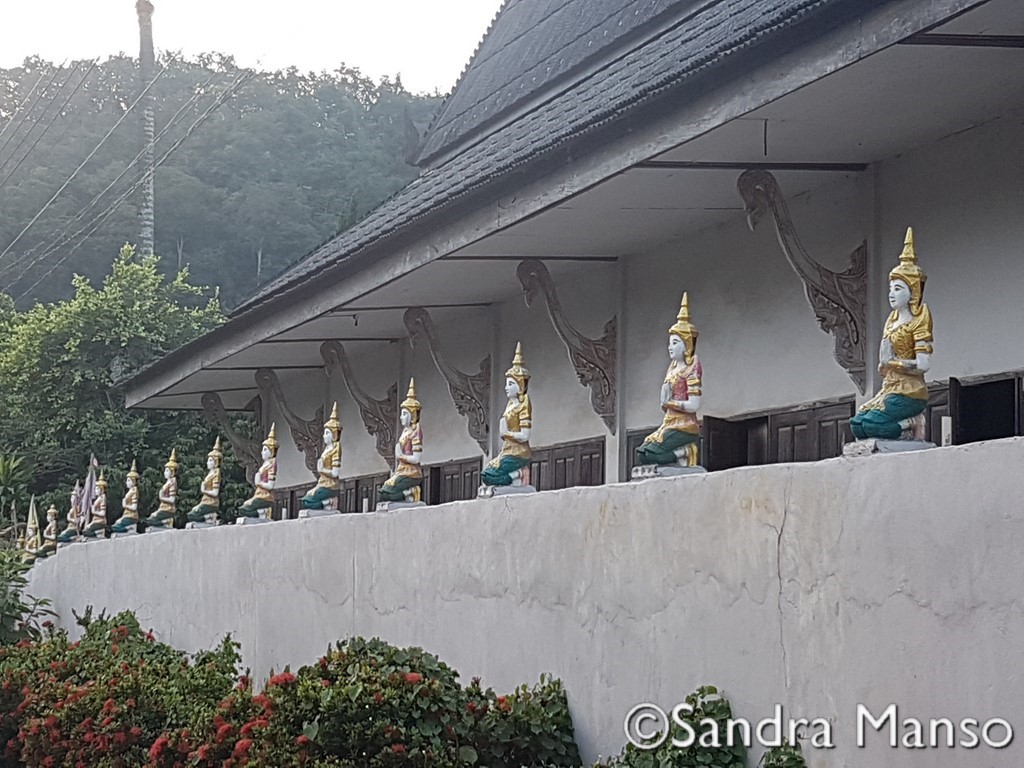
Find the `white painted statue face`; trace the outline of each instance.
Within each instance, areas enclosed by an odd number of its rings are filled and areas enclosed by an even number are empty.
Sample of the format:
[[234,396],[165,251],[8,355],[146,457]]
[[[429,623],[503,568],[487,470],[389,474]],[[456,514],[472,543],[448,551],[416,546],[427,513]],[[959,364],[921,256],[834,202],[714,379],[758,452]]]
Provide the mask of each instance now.
[[216,461],[213,457],[209,457],[207,461],[207,466],[208,470],[213,470],[216,466]]
[[682,338],[674,334],[669,335],[668,352],[670,359],[677,362],[682,362],[685,356],[686,346]]
[[520,392],[518,382],[509,376],[506,380],[505,389],[506,394],[509,399],[517,397]]
[[164,476],[166,480],[170,480],[172,476],[172,472],[170,468],[165,468],[164,475]]
[[126,486],[129,490],[130,489],[135,487],[135,482],[133,478],[129,476],[127,477],[126,478]]
[[412,422],[412,417],[411,412],[406,408],[401,409],[400,420],[403,427],[409,427]]
[[888,298],[891,307],[897,311],[905,309],[910,305],[911,293],[909,286],[902,280],[895,279],[890,281],[889,286],[889,294]]
[[334,440],[333,435],[330,429],[325,428],[323,434],[323,441],[325,446],[329,446],[333,444]]
[[261,453],[262,458],[265,462],[271,458],[271,449],[267,446],[263,446]]

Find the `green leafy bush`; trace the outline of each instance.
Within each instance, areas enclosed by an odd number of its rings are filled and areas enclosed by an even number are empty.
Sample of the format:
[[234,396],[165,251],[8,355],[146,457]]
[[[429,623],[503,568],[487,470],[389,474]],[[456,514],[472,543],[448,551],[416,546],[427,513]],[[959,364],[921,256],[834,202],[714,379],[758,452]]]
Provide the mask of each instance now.
[[787,745],[779,747],[774,747],[766,751],[762,759],[764,768],[807,768],[806,762],[802,754],[799,743],[791,746]]
[[[684,747],[673,745],[673,739],[683,741],[687,735],[678,725],[673,723],[669,737],[660,745],[652,749],[641,749],[632,744],[627,745],[622,754],[596,765],[608,768],[746,768],[746,747],[738,742],[728,747],[727,721],[733,716],[729,701],[721,696],[715,686],[702,686],[685,698],[685,702],[692,708],[692,713],[682,713],[681,718],[692,730],[697,737],[690,746]],[[708,745],[713,741],[721,746]],[[711,721],[713,726],[705,723],[701,721]],[[705,736],[703,745],[701,736]]]
[[34,598],[25,594],[28,584],[27,575],[31,565],[24,560],[20,550],[0,548],[0,646],[7,646],[23,640],[41,639],[42,635],[42,628],[39,621],[55,614],[49,609],[50,601],[46,599]]

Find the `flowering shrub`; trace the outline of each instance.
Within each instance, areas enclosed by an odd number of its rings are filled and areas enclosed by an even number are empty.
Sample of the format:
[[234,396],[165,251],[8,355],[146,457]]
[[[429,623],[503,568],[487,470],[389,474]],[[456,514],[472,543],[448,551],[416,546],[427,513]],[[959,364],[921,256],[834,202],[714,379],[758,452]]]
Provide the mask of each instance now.
[[109,619],[88,620],[82,640],[70,643],[67,633],[49,628],[47,637],[39,642],[23,642],[12,648],[0,649],[0,732],[7,764],[31,766],[145,766],[151,747],[171,722],[184,728],[212,717],[213,705],[231,690],[236,678],[237,645],[226,639],[217,650],[191,657],[155,640],[151,633],[142,631],[135,617],[127,612]]
[[544,678],[535,689],[521,688],[506,698],[481,689],[477,680],[466,689],[457,684],[457,673],[434,656],[417,648],[397,648],[377,639],[353,638],[334,647],[315,664],[271,676],[263,692],[253,696],[246,678],[220,703],[212,720],[201,733],[192,732],[191,751],[186,752],[176,734],[151,755],[153,767],[172,768],[175,758],[184,751],[186,766],[264,766],[278,768],[309,765],[348,768],[389,768],[408,765],[429,768],[532,766],[580,766],[563,687],[556,681]]
[[47,639],[0,650],[0,737],[6,745],[3,765],[123,768],[142,766],[149,768],[255,768],[440,768],[530,766],[557,768],[580,766],[564,690],[558,681],[544,677],[536,687],[523,686],[507,696],[498,696],[475,681],[463,688],[455,671],[421,648],[397,648],[377,639],[352,638],[335,646],[315,664],[270,675],[261,693],[254,690],[248,675],[237,675],[237,645],[226,639],[217,650],[191,657],[155,641],[129,613],[112,618],[88,622],[81,642],[70,642],[65,632],[49,630]]

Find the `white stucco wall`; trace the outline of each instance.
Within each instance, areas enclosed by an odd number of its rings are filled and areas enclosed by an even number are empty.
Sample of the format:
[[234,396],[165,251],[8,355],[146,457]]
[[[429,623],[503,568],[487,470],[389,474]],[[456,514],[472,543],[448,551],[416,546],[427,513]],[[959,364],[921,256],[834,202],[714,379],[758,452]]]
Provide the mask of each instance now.
[[[358,408],[348,389],[339,368],[330,378],[328,386],[328,403],[338,402],[343,431],[341,440],[342,450],[342,476],[346,478],[388,472],[387,462],[376,452],[376,440],[367,432]],[[400,343],[378,342],[350,342],[345,347],[351,361],[356,382],[367,395],[375,399],[384,399],[390,387],[397,382],[399,386],[400,402],[406,391],[400,380],[400,368],[401,356]]]
[[[505,371],[510,367],[517,342],[522,341],[526,365],[531,374],[529,390],[533,412],[533,426],[530,439],[531,445],[540,446],[589,438],[606,438],[606,477],[615,479],[615,440],[591,405],[590,389],[581,385],[570,360],[568,351],[551,323],[544,299],[539,293],[531,307],[526,307],[521,289],[515,296],[497,305],[499,337],[496,370],[500,387],[496,395],[496,419],[508,403],[503,391]],[[551,262],[549,269],[567,319],[581,335],[596,339],[603,335],[605,323],[618,313],[617,266],[610,262]]]
[[[314,476],[306,466],[304,456],[296,447],[287,420],[278,408],[276,403],[269,403],[267,407],[268,427],[270,422],[276,422],[276,433],[279,444],[277,486],[281,488],[316,482]],[[322,370],[308,369],[300,371],[282,370],[278,374],[282,390],[289,405],[296,414],[302,418],[311,419],[324,401],[326,381]],[[329,410],[325,410],[325,419],[329,414]]]
[[[630,276],[627,305],[626,366],[627,423],[630,430],[660,423],[659,390],[666,370],[668,329],[675,321],[683,291],[689,292],[692,321],[699,330],[698,353],[704,372],[702,412],[714,416],[727,416],[855,393],[855,385],[834,359],[832,337],[820,330],[805,295],[803,285],[782,254],[770,216],[765,216],[753,233],[748,229],[745,214],[739,209],[729,222],[685,237],[650,254],[625,257]],[[848,267],[850,253],[872,234],[871,181],[865,174],[851,174],[788,202],[796,227],[806,250],[827,266],[840,271]],[[785,175],[778,175],[785,193]]]
[[907,225],[914,227],[919,262],[928,276],[925,295],[934,319],[936,342],[930,380],[1024,369],[1024,347],[1019,338],[1024,322],[1024,113],[1018,112],[882,163],[879,170],[881,225],[884,251],[881,257],[885,273],[897,263]]
[[[467,421],[456,409],[446,383],[431,358],[427,344],[423,341],[407,351],[405,358],[405,385],[399,393],[404,400],[409,376],[414,376],[417,384],[417,392],[423,408],[421,417],[424,435],[423,464],[435,464],[451,460],[470,459],[482,455],[481,449],[468,432]],[[489,308],[461,308],[445,310],[430,310],[444,357],[450,364],[468,375],[477,374],[481,360],[491,353],[493,316]]]
[[[859,702],[877,712],[895,702],[904,717],[1003,717],[1022,730],[1024,619],[1020,554],[1024,544],[1024,438],[905,454],[741,469],[690,477],[456,503],[422,510],[289,521],[75,545],[32,569],[30,593],[51,598],[64,623],[73,627],[72,608],[134,609],[161,639],[188,650],[209,647],[230,630],[256,672],[311,662],[335,639],[355,633],[426,647],[469,676],[506,691],[547,671],[564,679],[579,740],[587,759],[621,748],[623,715],[645,700],[669,708],[701,683],[720,684],[739,716],[760,720],[780,702],[790,717],[830,718],[836,749],[812,754],[811,767],[1017,768],[1024,756],[1022,739],[1005,751],[891,751],[875,733],[864,750],[856,747],[854,713]],[[151,578],[126,580],[123,573],[146,571]]]

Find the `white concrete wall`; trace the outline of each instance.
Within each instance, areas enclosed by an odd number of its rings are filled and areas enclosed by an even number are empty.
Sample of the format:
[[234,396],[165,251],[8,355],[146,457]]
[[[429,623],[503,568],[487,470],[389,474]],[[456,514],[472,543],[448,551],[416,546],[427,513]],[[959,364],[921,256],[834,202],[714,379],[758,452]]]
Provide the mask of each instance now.
[[966,131],[880,164],[880,231],[883,238],[882,266],[886,273],[897,263],[907,225],[914,227],[919,262],[928,276],[925,297],[933,315],[936,342],[930,379],[936,380],[1024,368],[1024,345],[1020,338],[1024,322],[1024,112],[1019,112]]
[[[779,702],[790,717],[830,718],[836,749],[812,754],[812,768],[852,766],[1017,768],[1023,760],[1024,740],[1002,752],[953,750],[891,751],[876,733],[865,750],[855,747],[855,707],[861,702],[876,712],[895,702],[905,717],[1005,717],[1020,730],[1024,656],[1024,577],[1019,558],[1024,545],[1024,438],[899,455],[741,469],[699,476],[455,503],[426,510],[288,521],[253,527],[228,527],[77,545],[34,567],[29,592],[52,599],[64,625],[73,626],[72,608],[133,609],[165,641],[189,650],[210,647],[227,631],[241,641],[246,664],[264,675],[270,667],[311,663],[333,640],[355,633],[428,648],[468,677],[505,690],[548,671],[564,679],[579,740],[587,759],[621,748],[622,718],[632,705],[650,700],[668,708],[701,683],[720,684],[742,718],[761,719]],[[125,580],[125,572],[148,572],[152,578]]]

